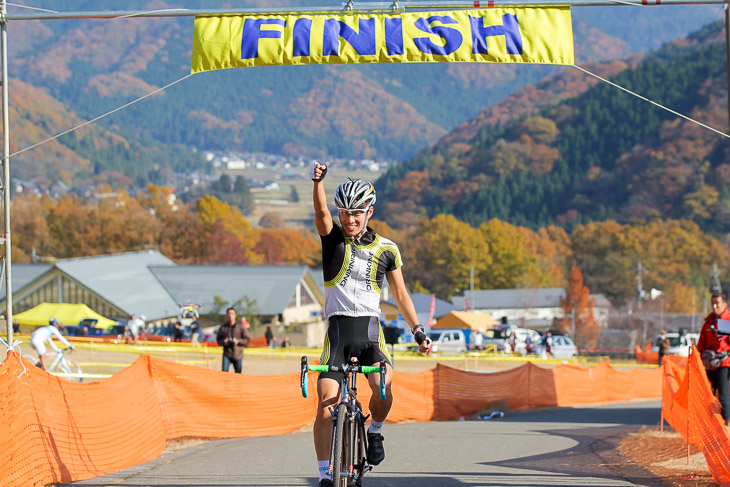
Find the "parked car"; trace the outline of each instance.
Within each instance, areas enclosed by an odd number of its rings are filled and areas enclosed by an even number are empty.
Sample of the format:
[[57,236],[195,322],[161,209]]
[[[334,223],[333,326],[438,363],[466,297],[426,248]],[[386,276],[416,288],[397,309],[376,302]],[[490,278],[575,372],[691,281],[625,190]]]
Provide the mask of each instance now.
[[[668,353],[671,354],[685,357],[689,356],[689,352],[691,345],[696,345],[699,338],[699,333],[691,333],[669,332],[666,335],[670,342],[670,347]],[[659,343],[661,339],[661,335],[658,335],[654,341],[650,350],[652,352],[658,353],[659,349]]]
[[[542,339],[539,333],[535,330],[522,328],[514,328],[510,331],[515,331],[516,341],[515,349],[513,352],[524,356],[529,353],[536,353],[537,348],[540,344]],[[527,338],[529,337],[533,348],[531,352],[527,351]]]
[[427,334],[432,341],[431,351],[434,353],[456,353],[466,351],[468,343],[467,338],[463,330],[457,329],[433,329]]
[[496,347],[496,350],[500,352],[506,351],[509,347],[508,342],[511,329],[506,327],[488,329],[483,335],[482,348],[486,349],[488,347],[492,346]]
[[[563,335],[552,335],[551,355],[555,358],[571,358],[578,355],[578,350],[574,342],[569,336]],[[547,358],[546,345],[539,344],[537,347],[537,353],[543,358]]]

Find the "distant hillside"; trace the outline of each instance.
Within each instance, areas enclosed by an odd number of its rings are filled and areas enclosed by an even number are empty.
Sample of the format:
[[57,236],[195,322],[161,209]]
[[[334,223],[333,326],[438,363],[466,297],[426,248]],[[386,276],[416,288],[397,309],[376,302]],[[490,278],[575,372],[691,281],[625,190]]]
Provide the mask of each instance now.
[[[81,158],[123,173],[128,166],[133,179],[151,178],[163,183],[165,167],[177,168],[200,163],[188,149],[261,151],[298,155],[406,159],[444,136],[447,132],[523,86],[534,83],[558,69],[547,66],[426,64],[416,65],[307,66],[228,70],[196,75],[154,97],[113,114],[98,123],[108,131],[143,148],[143,157],[120,153],[107,162],[105,154],[90,151],[72,135],[59,138],[58,143]],[[85,121],[184,76],[189,72],[193,18],[158,18],[152,19],[17,21],[10,26],[10,76],[42,91],[64,109]],[[646,9],[622,7],[607,10],[597,17],[587,8],[573,9],[577,58],[581,63],[622,58],[653,45],[657,38],[673,38],[716,14],[717,9],[696,6]],[[320,5],[329,3],[313,0],[267,2],[182,0],[175,2],[132,0],[36,0],[31,6],[56,10],[114,10],[245,6]],[[15,95],[12,101],[24,113],[27,99]],[[31,143],[39,140],[32,131],[18,136]],[[31,161],[31,153],[20,156],[19,161]],[[64,159],[60,151],[53,158]],[[151,153],[154,161],[144,160]]]
[[[195,167],[203,169],[204,163],[190,151],[174,145],[156,144],[152,147],[146,147],[136,140],[123,137],[111,130],[92,124],[82,128],[60,139],[53,140],[13,158],[12,175],[14,179],[40,181],[45,188],[58,181],[70,187],[83,182],[127,187],[161,179],[163,171]],[[11,122],[10,139],[11,154],[39,142],[84,122],[69,107],[48,95],[45,91],[11,78],[9,91],[17,102],[10,105],[9,116]]]
[[[380,207],[384,218],[396,227],[421,215],[448,213],[475,225],[493,218],[533,227],[556,223],[570,227],[577,223],[613,218],[623,222],[645,221],[657,218],[690,218],[713,232],[730,232],[730,166],[727,162],[727,140],[570,68],[535,85],[526,87],[453,130],[432,148],[421,152],[408,163],[397,166],[380,178],[377,185],[388,203]],[[587,68],[647,97],[725,131],[727,126],[724,30],[718,22],[642,58],[592,65]]]

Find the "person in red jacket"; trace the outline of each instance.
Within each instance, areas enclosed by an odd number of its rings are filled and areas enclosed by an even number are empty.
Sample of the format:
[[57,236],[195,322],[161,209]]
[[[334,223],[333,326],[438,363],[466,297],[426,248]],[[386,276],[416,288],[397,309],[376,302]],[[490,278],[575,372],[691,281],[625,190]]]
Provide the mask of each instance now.
[[[728,308],[726,294],[713,294],[711,301],[713,310],[706,318],[701,330],[697,348],[700,354],[706,350],[712,350],[717,353],[730,352],[730,336],[721,336],[716,333],[716,323],[718,319],[730,320],[730,312]],[[730,355],[723,360],[718,368],[706,371],[709,380],[716,393],[722,409],[722,415],[727,426],[730,414]]]

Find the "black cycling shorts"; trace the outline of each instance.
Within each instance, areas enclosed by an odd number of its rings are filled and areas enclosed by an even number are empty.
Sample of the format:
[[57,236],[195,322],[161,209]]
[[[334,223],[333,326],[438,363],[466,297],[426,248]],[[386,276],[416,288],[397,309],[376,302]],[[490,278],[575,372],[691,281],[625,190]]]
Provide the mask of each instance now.
[[[378,318],[369,316],[361,317],[353,317],[337,315],[330,317],[320,364],[334,366],[340,366],[348,362],[351,357],[357,357],[360,365],[372,366],[384,361],[392,366],[384,336]],[[336,372],[328,372],[319,374],[319,379],[328,378],[340,381],[343,374]]]

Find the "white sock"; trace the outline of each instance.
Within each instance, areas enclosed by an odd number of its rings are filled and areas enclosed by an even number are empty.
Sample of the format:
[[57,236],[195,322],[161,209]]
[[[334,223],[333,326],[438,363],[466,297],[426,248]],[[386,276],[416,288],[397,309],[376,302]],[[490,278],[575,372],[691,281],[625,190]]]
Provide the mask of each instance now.
[[368,433],[379,434],[382,432],[382,427],[384,423],[384,421],[382,422],[378,422],[374,420],[371,420],[371,423],[368,429]]
[[321,460],[323,461],[318,461],[319,476],[319,480],[326,479],[324,478],[332,480],[331,479],[331,474],[329,470],[329,461],[327,460]]

